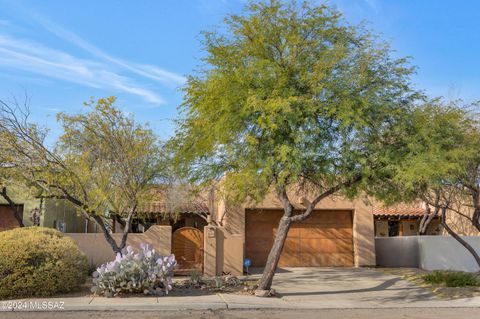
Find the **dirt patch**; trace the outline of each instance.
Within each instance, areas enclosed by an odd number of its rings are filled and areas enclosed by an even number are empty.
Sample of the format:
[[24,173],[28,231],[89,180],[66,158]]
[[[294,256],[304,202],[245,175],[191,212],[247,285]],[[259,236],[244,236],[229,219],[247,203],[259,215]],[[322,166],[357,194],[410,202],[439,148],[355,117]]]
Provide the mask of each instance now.
[[416,285],[427,289],[437,296],[440,299],[447,300],[465,298],[469,298],[473,297],[480,296],[480,287],[447,287],[442,284],[429,284],[424,282],[423,276],[432,272],[415,268],[378,268],[387,274],[397,276],[410,282]]
[[168,292],[170,296],[189,296],[204,295],[220,293],[232,294],[253,295],[255,290],[257,287],[258,280],[240,279],[234,276],[229,275],[212,278],[206,278],[202,277],[197,280],[186,279],[178,279],[174,280],[174,285],[172,291]]

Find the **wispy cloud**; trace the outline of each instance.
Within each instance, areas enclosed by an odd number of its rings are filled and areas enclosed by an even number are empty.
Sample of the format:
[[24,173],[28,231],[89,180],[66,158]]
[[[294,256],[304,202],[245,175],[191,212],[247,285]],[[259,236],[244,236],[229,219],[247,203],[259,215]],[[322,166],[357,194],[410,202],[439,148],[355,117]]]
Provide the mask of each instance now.
[[131,78],[117,73],[110,67],[106,64],[98,61],[78,58],[62,51],[50,48],[36,42],[24,39],[18,39],[6,34],[0,34],[0,66],[37,74],[47,77],[66,81],[90,87],[108,89],[127,93],[142,97],[150,103],[157,104],[161,104],[165,102],[159,95],[135,83]]
[[165,103],[165,100],[151,89],[158,83],[171,87],[176,87],[184,84],[186,80],[184,76],[163,69],[157,66],[129,61],[114,56],[101,49],[73,32],[42,16],[28,7],[18,5],[14,7],[37,25],[60,39],[73,45],[90,54],[85,59],[65,51],[45,45],[29,38],[19,38],[13,35],[10,21],[0,19],[0,67],[15,69],[48,78],[66,81],[89,87],[112,90],[138,96],[150,103],[156,105]]
[[164,70],[156,66],[145,64],[139,64],[120,59],[109,54],[72,32],[49,20],[37,15],[33,15],[34,19],[47,30],[58,37],[82,49],[99,58],[114,64],[138,75],[166,84],[182,85],[187,80],[182,76],[175,73]]

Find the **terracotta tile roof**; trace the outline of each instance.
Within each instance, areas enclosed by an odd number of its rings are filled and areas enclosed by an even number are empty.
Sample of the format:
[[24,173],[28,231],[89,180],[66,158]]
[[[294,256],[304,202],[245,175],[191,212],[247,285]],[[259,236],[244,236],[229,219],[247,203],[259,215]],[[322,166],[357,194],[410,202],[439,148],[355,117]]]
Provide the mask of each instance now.
[[[207,196],[202,196],[202,194],[195,196],[189,195],[188,190],[184,190],[180,188],[177,190],[173,189],[173,193],[169,193],[171,186],[165,185],[156,185],[151,188],[152,195],[151,200],[147,202],[138,209],[138,212],[149,214],[162,214],[167,212],[184,213],[209,213],[209,206],[207,200]],[[175,199],[171,204],[168,198],[170,197]]]
[[392,216],[401,217],[422,217],[425,213],[425,208],[418,204],[399,204],[401,205],[387,206],[388,207],[382,206],[378,206],[373,208],[373,215],[377,217],[388,217]]
[[148,213],[157,214],[166,213],[169,209],[178,213],[208,213],[209,209],[207,203],[200,201],[182,204],[181,206],[176,207],[168,209],[167,208],[165,203],[160,201],[151,201],[153,202],[146,203],[139,211],[143,213]]

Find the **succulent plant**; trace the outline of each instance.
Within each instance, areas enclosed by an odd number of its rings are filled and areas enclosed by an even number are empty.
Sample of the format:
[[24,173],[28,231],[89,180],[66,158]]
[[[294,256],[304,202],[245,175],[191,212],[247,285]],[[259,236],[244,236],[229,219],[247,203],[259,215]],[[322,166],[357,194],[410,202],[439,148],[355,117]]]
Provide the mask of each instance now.
[[130,245],[121,254],[117,254],[115,260],[104,264],[97,268],[93,275],[93,283],[92,292],[109,297],[115,296],[123,292],[134,292],[157,295],[166,294],[172,289],[172,284],[173,270],[176,265],[175,255],[163,256],[159,254],[148,244],[140,244],[140,250],[137,254]]

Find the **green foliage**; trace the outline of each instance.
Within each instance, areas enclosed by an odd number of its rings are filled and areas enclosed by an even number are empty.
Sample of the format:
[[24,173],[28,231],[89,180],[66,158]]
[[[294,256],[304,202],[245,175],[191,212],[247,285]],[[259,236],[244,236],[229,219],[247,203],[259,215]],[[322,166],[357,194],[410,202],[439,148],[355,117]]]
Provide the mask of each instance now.
[[[63,128],[63,132],[55,150],[68,170],[48,174],[47,178],[54,184],[62,185],[68,189],[76,198],[80,198],[89,208],[97,213],[112,210],[125,217],[133,204],[138,204],[143,200],[143,196],[149,196],[148,185],[158,174],[159,147],[155,135],[149,128],[135,122],[133,118],[124,114],[114,106],[115,97],[90,102],[85,105],[93,110],[84,114],[70,116],[61,112],[57,117]],[[83,194],[85,190],[89,191],[87,195]]]
[[190,282],[195,285],[199,283],[202,277],[202,273],[198,270],[196,269],[192,269],[189,273],[190,278]]
[[37,227],[29,227],[0,232],[0,299],[39,297],[51,296],[60,293],[75,291],[85,282],[88,270],[88,262],[86,256],[81,252],[76,244],[72,239],[53,229]]
[[[86,103],[88,111],[76,115],[58,114],[57,118],[63,131],[55,146],[51,147],[44,142],[46,132],[28,120],[28,110],[16,105],[0,104],[0,134],[5,134],[6,138],[1,146],[9,151],[6,166],[13,167],[26,185],[33,185],[40,195],[50,198],[67,200],[81,212],[93,218],[102,229],[113,250],[117,253],[124,247],[127,231],[118,246],[109,233],[108,225],[112,218],[105,212],[112,212],[128,225],[139,207],[150,200],[154,193],[151,188],[156,182],[164,168],[160,159],[162,145],[158,141],[156,136],[147,126],[136,123],[132,117],[125,114],[115,107],[115,97],[109,97]],[[0,185],[2,180],[0,170]]]
[[249,4],[246,15],[233,15],[226,18],[226,33],[204,32],[205,66],[195,75],[190,76],[184,89],[185,97],[181,110],[184,117],[178,123],[177,137],[171,143],[177,153],[176,164],[194,181],[206,182],[225,176],[224,187],[233,199],[241,200],[248,196],[254,199],[262,199],[272,186],[286,188],[293,185],[304,184],[324,190],[363,176],[365,181],[347,190],[348,195],[354,195],[359,185],[370,186],[373,179],[385,177],[389,162],[398,160],[403,149],[397,145],[397,134],[403,133],[396,128],[410,110],[410,106],[420,95],[410,88],[410,75],[413,71],[405,59],[393,59],[388,45],[377,40],[367,29],[348,25],[339,13],[327,5],[315,6],[306,2],[298,6],[295,2],[262,1]]
[[480,145],[480,136],[476,122],[472,117],[467,108],[460,107],[457,102],[446,103],[436,99],[416,108],[412,114],[408,127],[405,127],[405,144],[408,151],[403,160],[392,164],[392,169],[395,173],[393,192],[388,194],[387,199],[393,201],[401,201],[407,199],[415,200],[422,197],[429,198],[434,190],[441,191],[451,197],[461,188],[454,185],[468,184],[468,176],[466,172],[480,163],[480,156],[478,152]]
[[434,272],[424,275],[423,278],[424,282],[428,284],[440,285],[443,284],[448,287],[455,287],[476,286],[480,286],[480,278],[475,274],[463,272],[447,271],[432,271]]

